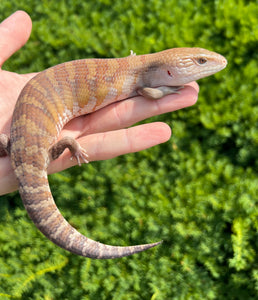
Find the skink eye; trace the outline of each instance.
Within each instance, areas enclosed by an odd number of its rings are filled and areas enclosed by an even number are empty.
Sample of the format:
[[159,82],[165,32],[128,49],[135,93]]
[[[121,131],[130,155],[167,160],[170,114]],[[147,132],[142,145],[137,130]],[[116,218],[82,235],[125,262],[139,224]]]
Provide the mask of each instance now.
[[201,65],[206,63],[207,61],[207,59],[202,57],[198,59],[197,60],[198,64],[200,64]]

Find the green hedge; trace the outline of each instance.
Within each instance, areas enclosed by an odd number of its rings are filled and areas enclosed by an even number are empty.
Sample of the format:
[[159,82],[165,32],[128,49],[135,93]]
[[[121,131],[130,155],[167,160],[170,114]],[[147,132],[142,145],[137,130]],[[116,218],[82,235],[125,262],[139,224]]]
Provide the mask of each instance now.
[[68,0],[64,1],[0,0],[0,15],[2,20],[17,9],[27,10],[33,21],[33,30],[31,38],[27,45],[10,59],[3,68],[22,73],[41,70],[61,62],[83,57],[114,57],[127,56],[132,48],[137,54],[148,53],[179,46],[198,46],[213,50],[225,55],[229,63],[225,71],[200,81],[201,90],[198,103],[193,107],[151,119],[167,122],[173,129],[173,137],[166,143],[148,150],[107,161],[94,163],[50,176],[50,183],[58,206],[69,221],[85,235],[105,243],[127,245],[164,240],[163,244],[156,248],[134,256],[116,260],[98,261],[72,255],[52,244],[39,232],[29,219],[18,194],[2,196],[0,210],[0,298],[45,299],[217,299],[258,299],[258,161],[257,157],[258,137],[258,31],[257,22],[258,8],[257,1],[220,0],[216,1],[187,0],[183,1],[142,0],[96,1]]

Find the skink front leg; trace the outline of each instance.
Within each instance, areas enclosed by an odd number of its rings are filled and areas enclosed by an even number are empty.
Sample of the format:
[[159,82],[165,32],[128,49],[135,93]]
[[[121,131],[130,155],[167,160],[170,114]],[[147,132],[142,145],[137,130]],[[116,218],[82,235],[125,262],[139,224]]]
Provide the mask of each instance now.
[[68,148],[72,154],[71,159],[76,158],[79,166],[81,166],[81,159],[84,163],[88,163],[88,155],[85,149],[83,149],[80,145],[74,138],[69,137],[65,137],[50,147],[49,151],[49,156],[50,160],[54,160],[58,158],[63,152],[66,148]]
[[146,87],[140,88],[137,90],[138,94],[148,99],[155,100],[159,99],[167,95],[172,94],[180,94],[179,90],[185,87],[183,86],[163,86],[155,88]]

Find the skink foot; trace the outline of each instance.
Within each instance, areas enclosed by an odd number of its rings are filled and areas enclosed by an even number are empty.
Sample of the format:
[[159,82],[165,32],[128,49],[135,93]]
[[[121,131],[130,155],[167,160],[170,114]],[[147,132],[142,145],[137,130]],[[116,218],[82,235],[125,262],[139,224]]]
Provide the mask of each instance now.
[[159,99],[167,95],[172,94],[180,94],[179,90],[185,87],[183,86],[162,86],[160,87],[154,88],[146,87],[140,88],[137,90],[138,94],[139,94],[148,99],[155,100]]
[[79,166],[81,166],[81,159],[84,163],[88,163],[88,157],[89,157],[85,149],[83,149],[80,145],[74,138],[68,137],[64,137],[50,148],[49,150],[49,154],[50,160],[54,160],[58,158],[63,152],[67,147],[70,151],[72,155],[71,160],[72,160],[74,156],[77,160]]

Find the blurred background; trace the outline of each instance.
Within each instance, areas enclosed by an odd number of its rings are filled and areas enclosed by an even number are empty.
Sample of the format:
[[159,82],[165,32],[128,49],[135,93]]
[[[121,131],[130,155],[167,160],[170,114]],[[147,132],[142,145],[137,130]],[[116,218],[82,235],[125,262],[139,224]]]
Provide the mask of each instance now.
[[4,19],[17,10],[24,10],[32,17],[33,29],[29,42],[6,63],[3,68],[18,73],[36,72],[59,63],[79,58],[128,56],[131,49],[139,55],[176,47],[201,47],[221,53],[229,60],[227,68],[214,76],[199,81],[200,88],[199,99],[195,106],[146,120],[167,122],[173,130],[173,137],[166,143],[138,153],[122,156],[108,161],[94,162],[80,168],[76,167],[49,177],[54,197],[58,207],[73,226],[89,237],[107,244],[120,245],[130,245],[164,240],[162,245],[143,253],[121,259],[101,261],[75,256],[55,246],[40,233],[29,219],[17,192],[0,197],[0,298],[37,299],[218,299],[258,299],[258,157],[258,1],[220,0],[213,1],[191,0],[178,1],[172,0],[122,0],[115,1],[107,0],[64,0],[60,1],[0,0],[0,21]]

